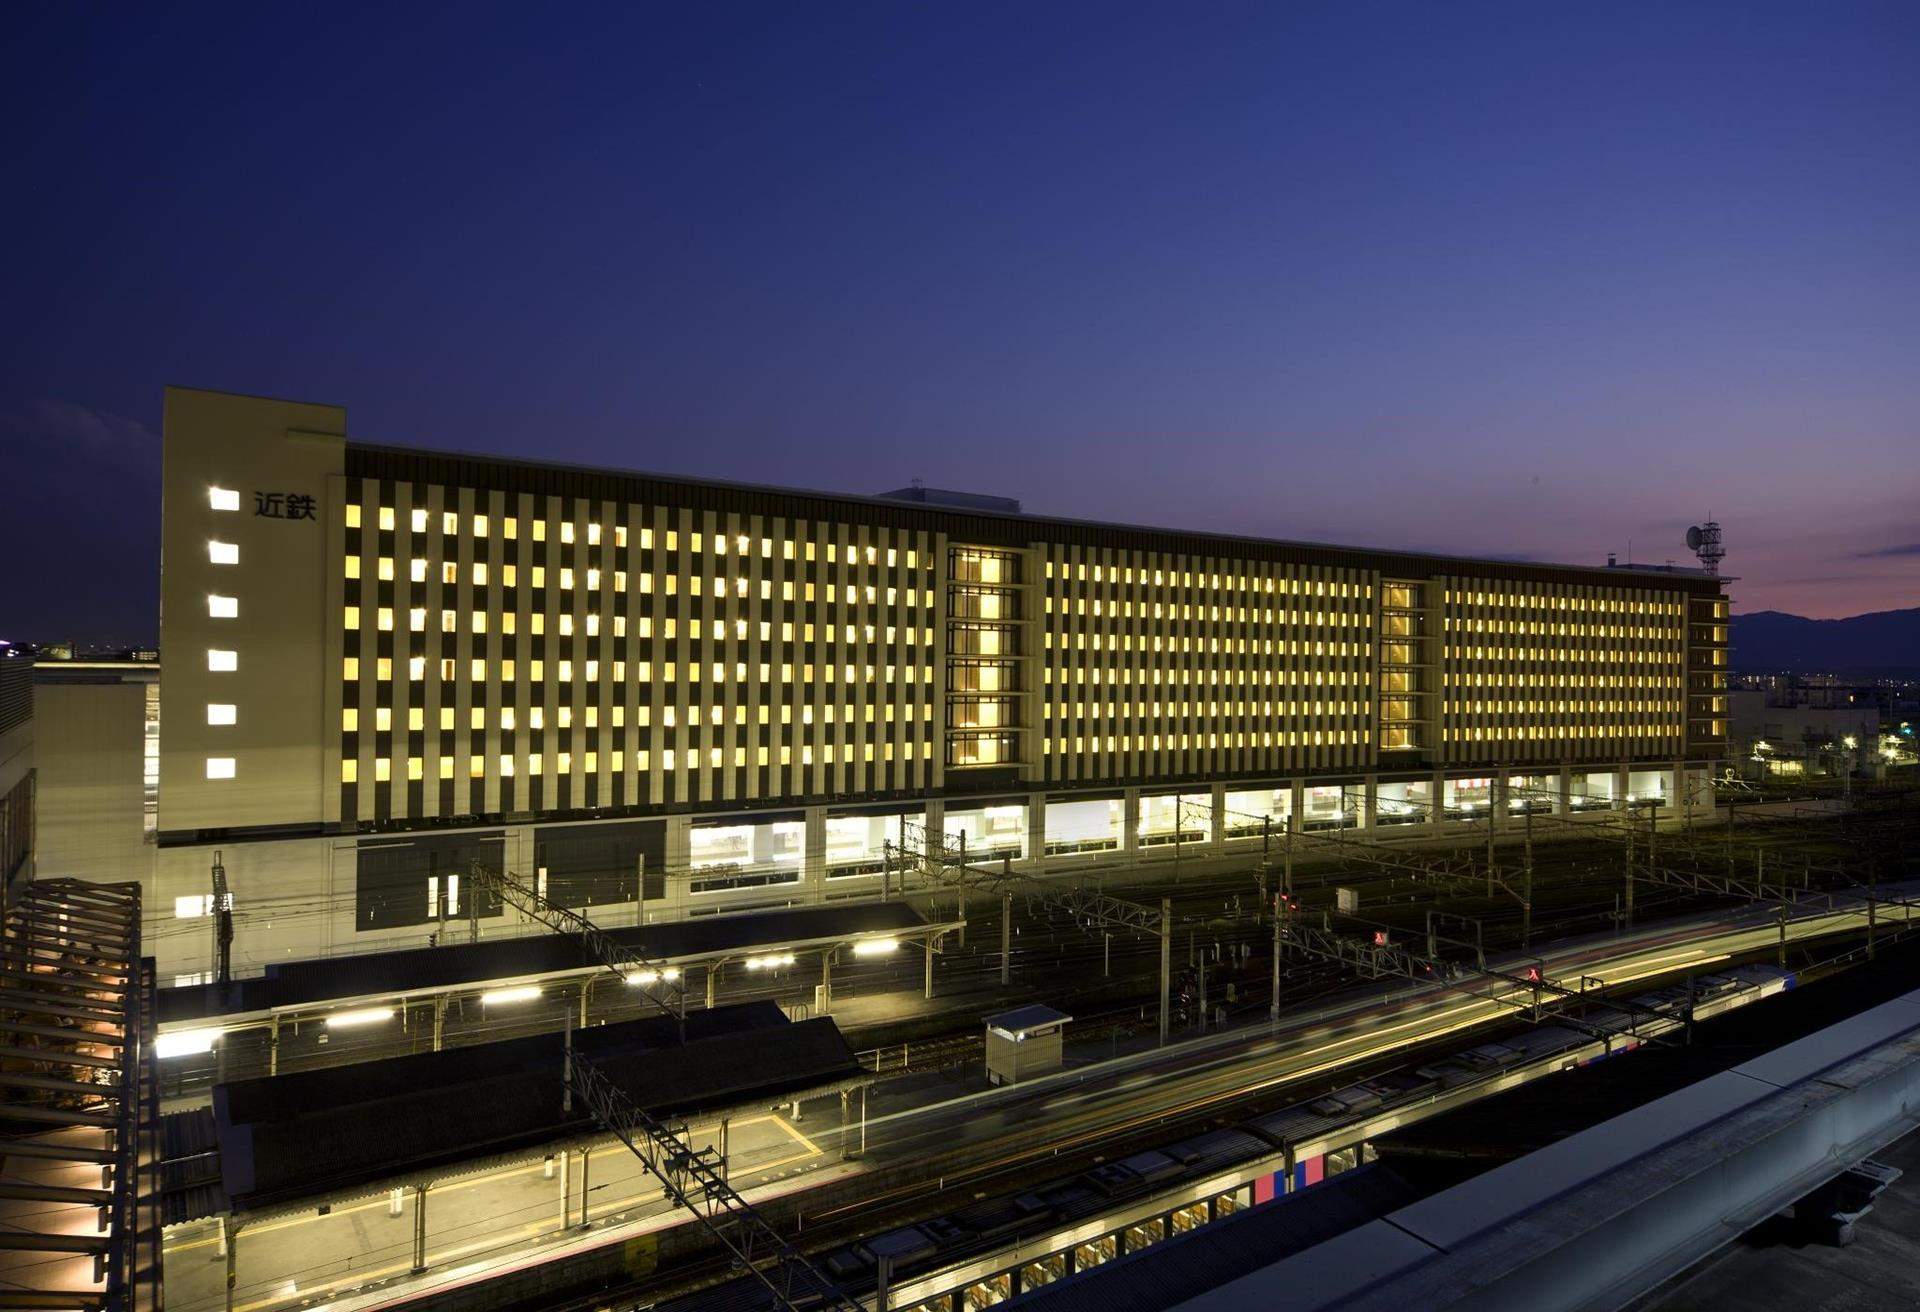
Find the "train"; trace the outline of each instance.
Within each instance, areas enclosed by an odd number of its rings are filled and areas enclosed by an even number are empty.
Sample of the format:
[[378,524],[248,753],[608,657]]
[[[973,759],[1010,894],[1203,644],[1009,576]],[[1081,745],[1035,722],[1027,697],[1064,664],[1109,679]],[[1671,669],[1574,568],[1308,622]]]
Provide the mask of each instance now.
[[[1516,1073],[1567,1070],[1630,1051],[1658,1031],[1684,1026],[1690,999],[1696,1020],[1792,987],[1797,979],[1791,971],[1756,965],[1736,967],[1637,995],[1626,1010],[1599,1002],[1573,1025],[1547,1023],[1414,1065],[1377,1074],[1309,1100],[1092,1166],[1019,1192],[977,1200],[950,1212],[841,1245],[813,1258],[815,1265],[849,1296],[872,1300],[886,1268],[889,1307],[897,1312],[971,1312],[1289,1192],[1306,1190],[1371,1158],[1364,1141],[1314,1152],[1374,1121],[1413,1109],[1440,1096]],[[664,1301],[614,1301],[619,1312],[769,1312],[777,1306],[766,1286],[747,1275]],[[1667,1018],[1649,1023],[1648,1011]]]

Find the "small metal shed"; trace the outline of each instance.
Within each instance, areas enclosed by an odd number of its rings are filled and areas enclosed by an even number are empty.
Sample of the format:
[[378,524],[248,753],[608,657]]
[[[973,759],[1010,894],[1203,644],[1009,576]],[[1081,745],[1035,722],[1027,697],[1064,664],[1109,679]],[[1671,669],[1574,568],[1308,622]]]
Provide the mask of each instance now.
[[1045,1005],[1033,1004],[985,1017],[986,1072],[991,1083],[1003,1085],[1016,1083],[1061,1069],[1064,1025],[1072,1020],[1072,1016]]

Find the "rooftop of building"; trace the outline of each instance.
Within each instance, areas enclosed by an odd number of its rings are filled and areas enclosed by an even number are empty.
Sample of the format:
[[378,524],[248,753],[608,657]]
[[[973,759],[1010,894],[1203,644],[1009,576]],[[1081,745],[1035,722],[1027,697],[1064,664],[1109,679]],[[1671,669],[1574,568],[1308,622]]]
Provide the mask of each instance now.
[[885,526],[937,528],[962,541],[1019,548],[1037,537],[1069,544],[1172,553],[1206,554],[1378,570],[1421,577],[1452,571],[1479,576],[1596,585],[1639,579],[1667,590],[1679,584],[1694,592],[1718,593],[1722,581],[1701,571],[1668,565],[1585,565],[1489,558],[1402,549],[1377,549],[1283,538],[1030,514],[1011,498],[912,487],[876,496],[784,487],[718,479],[348,440],[347,476],[381,478],[473,488],[665,503],[720,510],[748,509],[773,516],[799,519],[850,518]]

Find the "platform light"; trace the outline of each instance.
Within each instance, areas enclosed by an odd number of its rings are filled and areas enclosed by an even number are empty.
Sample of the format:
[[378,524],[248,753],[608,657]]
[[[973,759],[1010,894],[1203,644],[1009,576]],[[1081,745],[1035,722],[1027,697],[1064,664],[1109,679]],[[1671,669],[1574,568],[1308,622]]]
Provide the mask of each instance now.
[[221,1032],[218,1028],[201,1028],[189,1030],[158,1034],[155,1039],[154,1049],[156,1057],[163,1059],[181,1056],[203,1054],[210,1051]]
[[210,486],[208,490],[210,509],[217,511],[239,511],[239,496],[237,491],[216,486]]
[[667,967],[659,970],[645,969],[627,973],[624,978],[628,986],[645,987],[663,981],[671,982],[680,979],[681,971],[674,967]]
[[771,954],[747,958],[744,963],[748,971],[758,971],[793,965],[797,959],[791,952],[781,954]]
[[481,994],[479,998],[481,1005],[486,1006],[526,1001],[540,996],[542,990],[536,985],[523,985],[488,991]]
[[888,938],[884,939],[868,939],[853,944],[853,954],[857,957],[875,957],[888,955],[898,950],[900,945],[897,939]]
[[381,1023],[392,1018],[396,1010],[391,1007],[375,1007],[340,1012],[326,1017],[326,1024],[329,1029],[365,1026]]

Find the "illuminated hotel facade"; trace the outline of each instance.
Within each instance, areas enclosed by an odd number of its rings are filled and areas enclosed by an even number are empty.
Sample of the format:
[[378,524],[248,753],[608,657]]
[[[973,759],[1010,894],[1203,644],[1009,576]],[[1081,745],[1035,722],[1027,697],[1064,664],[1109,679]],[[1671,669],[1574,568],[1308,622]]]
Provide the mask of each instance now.
[[350,443],[340,408],[170,388],[165,418],[160,779],[152,936],[171,982],[206,969],[210,869],[218,858],[235,901],[237,968],[466,931],[459,876],[475,859],[497,863],[610,924],[877,893],[883,850],[904,818],[965,839],[970,851],[1044,873],[1187,854],[1227,858],[1286,823],[1437,834],[1449,822],[1652,801],[1686,806],[1725,745],[1726,604],[1717,580],[1696,573],[1475,561],[1057,520],[928,501],[816,494]]

